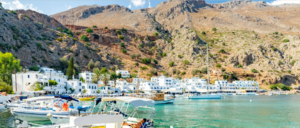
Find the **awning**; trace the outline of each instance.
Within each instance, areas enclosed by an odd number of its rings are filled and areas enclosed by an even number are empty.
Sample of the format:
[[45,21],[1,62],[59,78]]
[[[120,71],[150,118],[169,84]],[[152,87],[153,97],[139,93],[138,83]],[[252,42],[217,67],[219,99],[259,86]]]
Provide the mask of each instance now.
[[57,98],[66,99],[64,100],[72,101],[73,100],[79,102],[79,100],[73,98],[67,95],[63,95],[61,96],[54,96]]
[[106,98],[102,98],[103,103],[105,101],[121,101],[126,102],[130,104],[134,107],[152,106],[154,107],[155,103],[154,100],[143,98],[127,97],[104,97]]

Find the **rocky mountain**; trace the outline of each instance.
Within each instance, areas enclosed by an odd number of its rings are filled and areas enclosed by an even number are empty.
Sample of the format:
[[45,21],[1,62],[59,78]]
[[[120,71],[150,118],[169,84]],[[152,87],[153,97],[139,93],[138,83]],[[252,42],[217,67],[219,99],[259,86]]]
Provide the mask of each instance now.
[[[257,80],[264,87],[274,83],[283,83],[287,85],[295,85],[299,83],[300,59],[298,54],[300,46],[299,27],[299,19],[298,15],[300,11],[298,5],[290,5],[272,6],[262,2],[253,2],[249,0],[236,0],[218,4],[209,4],[202,0],[169,0],[151,8],[133,10],[118,5],[100,6],[96,5],[90,6],[82,6],[50,16],[51,17],[31,11],[19,11],[15,14],[8,10],[0,10],[5,22],[0,25],[0,31],[8,31],[5,33],[1,32],[0,36],[3,41],[1,51],[11,51],[20,59],[22,64],[28,66],[36,64],[60,67],[59,59],[74,56],[80,70],[91,70],[86,66],[91,60],[112,70],[117,69],[126,69],[137,75],[137,70],[141,68],[141,76],[147,78],[161,74],[181,78],[196,76],[206,78],[207,48],[205,44],[209,45],[209,51],[211,82],[218,79],[235,80]],[[141,58],[148,58],[153,59],[151,63],[146,59]],[[14,30],[13,26],[18,29],[20,34]],[[85,31],[90,27],[93,31]],[[141,56],[136,59],[136,55]]]

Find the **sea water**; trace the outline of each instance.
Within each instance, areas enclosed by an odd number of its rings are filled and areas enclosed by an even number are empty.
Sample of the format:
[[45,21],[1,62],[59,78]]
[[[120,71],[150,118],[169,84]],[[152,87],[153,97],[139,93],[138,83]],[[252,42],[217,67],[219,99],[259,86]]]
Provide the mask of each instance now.
[[[174,104],[156,105],[155,108],[154,124],[156,128],[168,128],[172,125],[174,128],[195,127],[193,128],[204,127],[222,127],[239,128],[243,127],[247,128],[260,127],[274,128],[275,127],[300,127],[300,95],[281,95],[279,96],[223,96],[223,98],[219,100],[202,100],[180,99],[175,100]],[[11,115],[9,111],[0,111],[0,121],[1,127],[16,127],[15,120],[14,116]],[[50,121],[37,121],[35,122],[28,122],[36,125],[33,126],[46,125],[52,124]]]

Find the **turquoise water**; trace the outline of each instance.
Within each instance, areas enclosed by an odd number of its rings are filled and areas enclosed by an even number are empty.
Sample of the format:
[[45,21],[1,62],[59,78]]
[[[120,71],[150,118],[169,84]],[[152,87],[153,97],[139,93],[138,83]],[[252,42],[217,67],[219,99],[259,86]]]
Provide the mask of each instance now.
[[[156,113],[155,111],[154,121],[155,127],[161,127],[161,128],[173,126],[174,128],[191,127],[228,127],[232,128],[234,127],[239,128],[243,127],[247,128],[258,127],[265,127],[269,128],[280,127],[300,127],[300,95],[283,95],[279,96],[226,96],[220,100],[200,100],[180,99],[176,99],[174,105],[155,105]],[[7,111],[0,113],[0,121],[1,127],[14,127],[14,117]],[[46,121],[40,122],[31,122],[37,124],[51,124],[50,121]]]

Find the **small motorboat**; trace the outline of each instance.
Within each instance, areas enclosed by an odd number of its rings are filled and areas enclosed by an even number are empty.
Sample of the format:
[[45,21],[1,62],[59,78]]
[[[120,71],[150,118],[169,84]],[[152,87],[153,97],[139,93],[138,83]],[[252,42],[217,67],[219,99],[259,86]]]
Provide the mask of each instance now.
[[174,97],[170,96],[171,97],[165,98],[164,94],[165,95],[164,93],[158,93],[154,94],[154,97],[149,98],[155,101],[155,104],[173,104],[174,102]]
[[92,101],[96,98],[94,97],[83,97],[78,99],[80,100],[78,101]]

